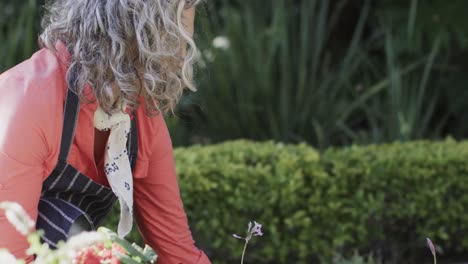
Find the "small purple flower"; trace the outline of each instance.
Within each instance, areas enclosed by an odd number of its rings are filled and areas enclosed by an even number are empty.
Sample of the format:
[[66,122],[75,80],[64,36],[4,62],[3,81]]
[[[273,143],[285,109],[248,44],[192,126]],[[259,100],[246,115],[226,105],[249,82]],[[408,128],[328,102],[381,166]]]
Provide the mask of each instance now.
[[428,238],[426,238],[428,246],[430,249],[433,256],[436,256],[436,252],[435,247],[431,240]]
[[249,232],[250,236],[254,235],[255,236],[262,236],[263,234],[261,229],[262,227],[262,225],[258,223],[255,220],[254,222],[254,226]]
[[261,229],[262,227],[262,225],[253,220],[254,224],[253,228],[252,226],[252,222],[250,221],[248,225],[247,236],[244,238],[236,234],[233,234],[233,237],[238,239],[245,240],[245,243],[244,248],[242,254],[241,260],[241,264],[243,264],[244,257],[248,242],[252,237],[253,236],[262,236],[263,234]]
[[261,229],[262,227],[263,226],[255,221],[253,221],[254,223],[253,229],[252,226],[252,222],[249,222],[248,227],[247,233],[247,237],[242,237],[236,234],[232,234],[234,238],[246,240],[248,242],[252,237],[253,236],[262,236],[263,234]]

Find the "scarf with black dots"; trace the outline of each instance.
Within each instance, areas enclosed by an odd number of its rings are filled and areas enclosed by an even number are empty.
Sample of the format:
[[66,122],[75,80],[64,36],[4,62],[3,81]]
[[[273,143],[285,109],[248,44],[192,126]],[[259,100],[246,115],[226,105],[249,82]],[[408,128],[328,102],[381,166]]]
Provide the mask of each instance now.
[[126,148],[128,135],[130,131],[131,125],[130,116],[118,108],[110,114],[106,114],[99,106],[94,115],[94,125],[96,129],[103,131],[111,130],[110,132],[106,147],[104,159],[104,170],[111,188],[118,198],[120,205],[120,218],[117,232],[120,237],[124,237],[131,231],[133,222],[133,179],[131,167]]

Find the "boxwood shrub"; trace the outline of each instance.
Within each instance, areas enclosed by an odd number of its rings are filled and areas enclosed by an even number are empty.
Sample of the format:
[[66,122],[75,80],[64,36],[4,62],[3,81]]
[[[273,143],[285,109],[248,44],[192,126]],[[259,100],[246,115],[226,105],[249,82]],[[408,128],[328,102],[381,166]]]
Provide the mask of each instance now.
[[[270,142],[233,141],[215,145],[176,148],[175,155],[181,191],[194,236],[199,245],[211,258],[214,263],[238,263],[244,243],[233,238],[232,233],[245,234],[248,221],[255,220],[263,224],[264,236],[254,238],[249,245],[246,256],[246,263],[332,263],[334,254],[351,255],[357,251],[363,254],[371,253],[392,262],[420,262],[425,245],[425,237],[431,237],[444,251],[453,252],[468,250],[468,142],[459,142],[449,139],[442,142],[429,142],[425,141],[382,145],[356,146],[326,150],[323,154],[304,144],[292,145]],[[138,240],[136,228],[131,237]],[[115,222],[118,216],[114,215],[110,220]]]

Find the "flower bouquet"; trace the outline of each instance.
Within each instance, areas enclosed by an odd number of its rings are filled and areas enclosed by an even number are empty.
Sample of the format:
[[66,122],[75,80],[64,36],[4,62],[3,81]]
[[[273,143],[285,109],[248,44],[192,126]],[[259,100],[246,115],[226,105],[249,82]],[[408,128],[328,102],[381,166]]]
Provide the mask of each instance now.
[[[156,262],[157,256],[155,252],[148,246],[142,248],[135,244],[131,244],[126,240],[121,238],[114,232],[101,226],[97,231],[89,232],[84,232],[76,236],[72,237],[66,242],[60,242],[55,250],[50,249],[48,244],[41,244],[41,237],[42,231],[34,231],[35,223],[27,214],[19,204],[11,202],[0,202],[0,209],[5,210],[5,214],[7,218],[18,231],[27,237],[30,244],[27,254],[36,256],[34,263],[41,264],[152,264]],[[0,250],[0,263],[9,263],[16,264],[25,263],[25,261],[16,259],[12,254],[5,250]]]

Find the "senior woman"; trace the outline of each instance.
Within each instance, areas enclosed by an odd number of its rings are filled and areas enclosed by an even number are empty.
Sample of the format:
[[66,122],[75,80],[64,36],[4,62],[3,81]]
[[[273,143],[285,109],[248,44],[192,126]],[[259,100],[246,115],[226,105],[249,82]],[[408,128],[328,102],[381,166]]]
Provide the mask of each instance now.
[[[192,69],[196,48],[192,38],[196,0],[58,0],[48,3],[43,21],[43,31],[38,39],[43,48],[26,61],[0,75],[0,201],[14,201],[20,203],[36,222],[36,228],[45,230],[44,241],[53,247],[60,241],[84,230],[94,229],[111,209],[114,202],[119,201],[121,210],[118,228],[119,235],[124,236],[130,232],[134,215],[143,240],[159,253],[158,263],[210,263],[205,254],[195,247],[181,200],[175,170],[171,140],[162,114],[173,110],[185,87],[195,90],[192,80]],[[0,248],[7,248],[18,257],[25,258],[28,245],[25,239],[9,224],[4,216],[0,214]],[[186,51],[187,44],[191,47]]]

